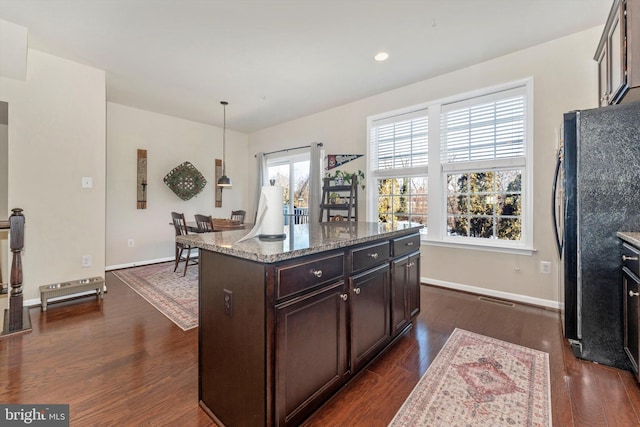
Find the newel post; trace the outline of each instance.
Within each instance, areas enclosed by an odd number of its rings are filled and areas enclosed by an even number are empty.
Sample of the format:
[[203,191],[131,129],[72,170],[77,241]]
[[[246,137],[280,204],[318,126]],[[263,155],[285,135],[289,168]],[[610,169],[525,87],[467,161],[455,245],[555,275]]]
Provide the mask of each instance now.
[[10,282],[9,309],[5,313],[4,329],[2,335],[5,335],[31,331],[31,327],[28,309],[23,308],[23,291],[22,287],[23,277],[22,263],[21,254],[24,247],[25,218],[21,208],[14,208],[9,218],[10,240],[10,249],[12,253],[12,259],[9,284]]

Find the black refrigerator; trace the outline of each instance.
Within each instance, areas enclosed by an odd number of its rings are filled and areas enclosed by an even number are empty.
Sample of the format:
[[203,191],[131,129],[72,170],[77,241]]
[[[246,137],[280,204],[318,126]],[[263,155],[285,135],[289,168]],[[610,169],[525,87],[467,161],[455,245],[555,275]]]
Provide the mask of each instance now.
[[640,231],[640,102],[565,113],[563,123],[563,141],[559,149],[553,188],[553,212],[559,256],[559,295],[564,333],[577,357],[623,369],[631,369],[623,348],[623,300],[621,280],[621,243],[616,235],[616,231]]

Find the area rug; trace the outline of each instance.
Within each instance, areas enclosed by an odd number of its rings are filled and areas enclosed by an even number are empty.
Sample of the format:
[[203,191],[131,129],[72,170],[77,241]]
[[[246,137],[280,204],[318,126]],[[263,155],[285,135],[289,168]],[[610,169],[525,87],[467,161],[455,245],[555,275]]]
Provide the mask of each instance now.
[[198,326],[198,266],[190,266],[187,270],[186,276],[182,276],[184,263],[180,263],[178,271],[174,272],[174,262],[168,262],[113,271],[112,273],[183,330],[188,330]]
[[550,393],[549,360],[547,353],[513,344],[460,329],[456,329],[445,344],[389,425],[394,427],[405,426],[551,426],[551,400]]

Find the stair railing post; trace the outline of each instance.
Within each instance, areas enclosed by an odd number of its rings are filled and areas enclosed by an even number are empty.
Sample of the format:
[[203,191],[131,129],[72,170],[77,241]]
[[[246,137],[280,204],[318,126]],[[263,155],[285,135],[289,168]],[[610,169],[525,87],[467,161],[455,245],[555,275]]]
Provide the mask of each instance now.
[[23,329],[23,290],[22,288],[23,276],[21,255],[24,245],[24,240],[25,218],[20,208],[12,209],[12,214],[9,218],[10,230],[10,249],[12,253],[12,261],[10,275],[10,280],[9,315],[9,332]]

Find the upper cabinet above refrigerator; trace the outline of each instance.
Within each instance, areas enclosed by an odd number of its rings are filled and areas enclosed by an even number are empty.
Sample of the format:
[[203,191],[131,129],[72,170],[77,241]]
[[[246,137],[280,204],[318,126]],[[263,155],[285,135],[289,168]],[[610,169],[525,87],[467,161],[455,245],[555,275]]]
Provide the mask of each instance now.
[[598,63],[598,92],[599,106],[603,106],[640,100],[640,0],[614,0],[612,7],[606,22],[605,27],[596,51],[594,58]]

